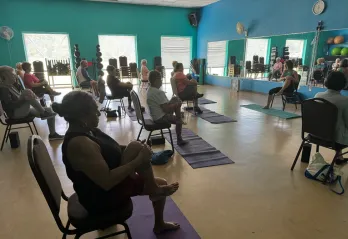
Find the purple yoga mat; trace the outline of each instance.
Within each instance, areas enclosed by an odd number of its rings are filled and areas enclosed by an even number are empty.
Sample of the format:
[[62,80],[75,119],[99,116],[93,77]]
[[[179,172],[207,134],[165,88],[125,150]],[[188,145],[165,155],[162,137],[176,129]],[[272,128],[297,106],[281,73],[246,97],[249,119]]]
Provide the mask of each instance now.
[[153,234],[154,216],[151,200],[146,196],[139,196],[133,198],[133,215],[127,222],[130,228],[133,239],[200,239],[200,237],[192,226],[171,198],[167,197],[164,213],[164,217],[165,221],[169,221],[179,223],[181,227],[178,230],[164,233],[159,235]]

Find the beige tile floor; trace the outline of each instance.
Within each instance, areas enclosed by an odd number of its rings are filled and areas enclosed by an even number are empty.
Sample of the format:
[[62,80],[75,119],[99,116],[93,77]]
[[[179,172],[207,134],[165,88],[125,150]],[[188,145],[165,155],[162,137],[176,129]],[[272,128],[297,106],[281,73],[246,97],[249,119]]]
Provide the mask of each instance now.
[[[305,165],[298,164],[294,172],[290,172],[290,166],[300,143],[301,119],[285,120],[239,107],[243,104],[254,103],[261,104],[265,102],[266,96],[248,92],[232,92],[227,89],[209,86],[199,87],[207,98],[219,102],[205,107],[239,120],[235,123],[213,125],[203,120],[187,115],[188,127],[231,158],[236,164],[198,169],[192,169],[178,153],[167,165],[154,167],[156,175],[165,178],[169,181],[179,181],[181,186],[173,199],[203,239],[227,239],[231,238],[242,239],[319,239],[323,238],[338,239],[348,239],[348,203],[347,196],[337,196],[324,185],[308,180],[304,176]],[[26,154],[26,140],[30,133],[25,130],[20,130],[21,148],[12,151],[8,144],[0,154],[0,238],[32,239],[37,238],[61,238],[61,234],[57,228],[46,203],[28,165]],[[107,132],[119,142],[125,144],[136,137],[140,126],[128,118],[108,121],[103,115],[100,121],[100,128]],[[61,143],[57,142],[49,144],[47,140],[47,129],[44,122],[38,120],[39,132],[45,141],[63,186],[69,195],[73,192],[72,185],[66,175],[64,166],[61,159]],[[57,130],[63,134],[67,127],[63,119],[57,118]],[[331,158],[334,154],[327,150],[322,150],[324,158]],[[66,220],[65,204],[62,204],[62,217]],[[92,233],[82,238],[94,238],[97,233]],[[294,106],[288,106],[287,110],[294,112]],[[275,104],[280,108],[280,99]],[[4,129],[1,125],[0,134],[2,135]]]

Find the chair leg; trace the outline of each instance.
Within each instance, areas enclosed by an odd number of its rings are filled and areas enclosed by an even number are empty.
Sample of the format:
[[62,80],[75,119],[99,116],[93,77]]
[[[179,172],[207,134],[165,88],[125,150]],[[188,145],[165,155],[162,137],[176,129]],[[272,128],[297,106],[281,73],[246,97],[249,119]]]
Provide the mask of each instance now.
[[34,133],[30,124],[31,123],[27,123],[32,135],[34,135]]
[[148,142],[151,136],[153,131],[149,131],[151,132],[149,134],[146,142]]
[[316,146],[316,152],[319,152],[319,147],[321,146],[317,145]]
[[124,224],[122,224],[125,228],[125,229],[128,239],[132,239],[131,233],[129,227],[125,222]]
[[163,130],[161,128],[161,135],[163,139],[164,137]]
[[125,106],[122,98],[121,101],[121,107],[124,112],[126,112]]
[[337,158],[340,153],[339,151],[336,151],[335,155],[330,166],[328,171],[323,182],[323,184],[326,184],[332,171],[333,171],[333,168]]
[[8,142],[10,131],[11,133],[12,125],[9,125],[8,132],[6,138],[6,142]]
[[303,148],[305,141],[302,141],[301,145],[298,151],[295,159],[292,165],[291,170],[291,172],[294,168],[296,164],[300,154]]
[[36,134],[39,135],[38,131],[34,122],[34,120],[32,123],[34,127]]
[[143,127],[142,125],[138,135],[137,139],[138,141],[140,137],[143,129]]
[[5,131],[1,146],[1,149],[0,149],[2,152],[4,144],[7,137],[7,133],[8,131],[9,125],[7,125]]
[[174,152],[174,145],[172,135],[171,130],[172,129],[168,128],[169,133],[172,147],[172,151]]

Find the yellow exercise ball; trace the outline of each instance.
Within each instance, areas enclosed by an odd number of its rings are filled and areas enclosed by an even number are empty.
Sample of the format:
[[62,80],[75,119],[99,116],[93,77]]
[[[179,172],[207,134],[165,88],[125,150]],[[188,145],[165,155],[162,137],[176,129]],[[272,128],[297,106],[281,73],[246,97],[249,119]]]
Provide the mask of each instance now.
[[344,42],[344,37],[342,36],[336,36],[334,39],[334,43],[337,44],[345,43]]
[[329,39],[328,37],[327,44],[334,44],[334,39],[335,38],[331,37]]

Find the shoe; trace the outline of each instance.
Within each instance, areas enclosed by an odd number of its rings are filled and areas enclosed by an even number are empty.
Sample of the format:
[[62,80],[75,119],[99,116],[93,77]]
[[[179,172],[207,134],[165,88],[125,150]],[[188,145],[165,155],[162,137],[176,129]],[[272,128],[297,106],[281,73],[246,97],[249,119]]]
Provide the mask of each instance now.
[[128,107],[128,111],[133,112],[135,110],[131,107]]
[[58,113],[53,113],[46,111],[40,116],[42,120],[45,120],[46,119],[55,117],[57,114]]
[[194,111],[199,114],[202,114],[204,112],[198,107],[194,107]]
[[189,142],[182,139],[180,141],[178,138],[177,143],[178,144],[176,145],[181,146],[185,145]]
[[201,98],[205,95],[203,94],[196,93],[198,94],[196,95],[197,99],[200,98]]
[[49,137],[49,141],[58,140],[63,140],[64,138],[64,136],[62,135],[57,134],[59,133],[53,133],[55,134],[50,134]]
[[54,96],[62,95],[61,94],[61,92],[57,92],[55,91],[51,94]]

